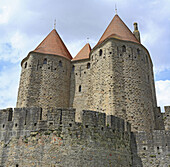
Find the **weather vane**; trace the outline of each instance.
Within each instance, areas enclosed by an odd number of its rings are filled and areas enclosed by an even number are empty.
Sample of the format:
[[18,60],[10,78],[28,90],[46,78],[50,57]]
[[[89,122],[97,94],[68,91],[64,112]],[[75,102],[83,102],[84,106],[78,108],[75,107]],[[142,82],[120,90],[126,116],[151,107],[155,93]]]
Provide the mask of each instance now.
[[54,29],[56,29],[56,18],[54,21]]
[[115,13],[117,16],[117,7],[115,3]]

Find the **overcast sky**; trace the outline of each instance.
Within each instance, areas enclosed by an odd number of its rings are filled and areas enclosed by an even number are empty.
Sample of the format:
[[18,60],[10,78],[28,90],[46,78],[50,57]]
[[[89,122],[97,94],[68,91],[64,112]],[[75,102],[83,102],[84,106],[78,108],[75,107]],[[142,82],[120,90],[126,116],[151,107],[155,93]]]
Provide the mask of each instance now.
[[165,105],[170,105],[170,26],[170,0],[91,0],[14,0],[0,0],[0,108],[15,107],[16,103],[20,72],[21,70],[20,63],[23,58],[27,56],[28,52],[33,51],[36,47],[46,36],[53,28],[55,18],[56,20],[56,28],[61,37],[72,55],[74,57],[83,46],[88,42],[90,43],[92,47],[95,45],[114,16],[115,12],[115,4],[117,4],[118,14],[131,30],[133,32],[133,23],[138,22],[141,35],[141,43],[149,50],[154,65],[155,81],[157,95],[158,105],[162,107]]

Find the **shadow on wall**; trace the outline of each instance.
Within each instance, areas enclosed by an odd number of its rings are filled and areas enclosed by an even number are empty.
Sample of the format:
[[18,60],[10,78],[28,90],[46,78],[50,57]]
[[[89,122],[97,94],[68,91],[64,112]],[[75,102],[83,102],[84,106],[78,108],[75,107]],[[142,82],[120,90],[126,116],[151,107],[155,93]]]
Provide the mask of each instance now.
[[131,145],[132,159],[132,167],[143,167],[141,159],[138,155],[137,152],[137,146],[135,134],[132,132],[131,135]]

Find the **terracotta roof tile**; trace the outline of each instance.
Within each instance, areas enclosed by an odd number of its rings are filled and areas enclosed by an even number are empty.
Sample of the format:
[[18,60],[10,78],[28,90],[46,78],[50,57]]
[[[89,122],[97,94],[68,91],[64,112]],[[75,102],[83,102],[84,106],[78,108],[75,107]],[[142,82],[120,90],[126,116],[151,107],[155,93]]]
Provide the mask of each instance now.
[[121,40],[130,41],[134,42],[139,43],[139,42],[130,30],[126,25],[121,19],[118,15],[115,15],[111,22],[107,28],[97,44],[97,45],[101,43],[106,39],[111,37],[116,38]]
[[72,61],[76,60],[87,59],[89,58],[90,51],[91,53],[91,48],[89,43],[87,43],[79,52],[72,60]]
[[47,54],[57,55],[62,56],[68,59],[72,59],[72,57],[62,40],[59,35],[55,29],[53,29],[47,36],[38,46],[33,52],[35,52]]

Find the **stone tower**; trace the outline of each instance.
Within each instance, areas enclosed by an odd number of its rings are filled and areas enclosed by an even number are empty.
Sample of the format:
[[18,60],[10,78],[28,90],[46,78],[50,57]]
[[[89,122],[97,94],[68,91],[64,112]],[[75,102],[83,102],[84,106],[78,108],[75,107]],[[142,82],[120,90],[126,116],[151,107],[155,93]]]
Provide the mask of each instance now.
[[18,96],[17,107],[40,107],[47,111],[47,109],[57,107],[66,108],[70,107],[76,109],[76,121],[81,121],[81,113],[83,109],[103,112],[109,115],[114,115],[124,119],[132,124],[132,131],[149,131],[155,129],[157,109],[152,62],[148,51],[140,42],[140,34],[138,30],[137,23],[134,24],[134,35],[129,29],[119,16],[115,15],[113,19],[102,36],[97,44],[92,50],[89,44],[86,44],[78,54],[73,59],[55,29],[50,32],[50,33],[34,51],[30,52],[26,58],[21,62],[22,68],[21,77]]
[[[74,72],[71,76],[71,102],[73,107],[77,108],[100,111],[105,113],[108,115],[114,115],[125,119],[131,123],[133,131],[151,130],[155,128],[155,122],[154,118],[155,114],[156,100],[153,72],[153,65],[148,51],[140,42],[140,37],[138,32],[138,40],[134,35],[120,18],[117,14],[111,22],[95,47],[89,52],[86,48],[86,54],[90,55],[85,57],[85,46],[72,61],[74,68]],[[135,26],[135,33],[139,30]]]
[[27,57],[23,59],[21,63],[22,69],[19,88],[18,95],[17,103],[17,107],[31,107],[36,106],[41,107],[45,109],[57,107],[69,107],[69,101],[70,79],[71,61],[72,57],[58,34],[54,28],[49,34],[40,44],[35,50],[29,53]]

